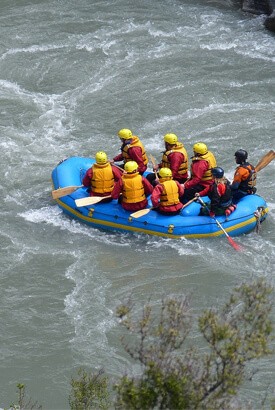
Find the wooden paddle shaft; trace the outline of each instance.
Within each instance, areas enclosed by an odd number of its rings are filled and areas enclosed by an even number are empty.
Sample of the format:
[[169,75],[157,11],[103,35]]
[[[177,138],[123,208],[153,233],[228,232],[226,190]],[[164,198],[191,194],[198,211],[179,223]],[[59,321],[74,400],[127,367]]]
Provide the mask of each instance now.
[[83,187],[83,185],[79,185],[81,186],[70,186],[57,189],[52,191],[52,195],[53,199],[57,199],[70,194],[74,192],[76,190]]
[[255,171],[258,172],[268,165],[271,161],[275,159],[275,152],[274,150],[270,150],[267,154],[264,155],[258,163],[255,168]]

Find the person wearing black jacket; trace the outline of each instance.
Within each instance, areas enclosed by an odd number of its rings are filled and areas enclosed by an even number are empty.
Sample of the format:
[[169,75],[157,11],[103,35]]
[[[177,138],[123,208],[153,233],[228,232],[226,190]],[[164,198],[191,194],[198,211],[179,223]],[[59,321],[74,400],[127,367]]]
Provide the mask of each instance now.
[[201,210],[201,215],[210,215],[211,217],[215,217],[215,215],[224,215],[228,216],[236,209],[236,205],[232,205],[232,194],[230,186],[230,182],[224,177],[224,171],[221,167],[216,167],[211,170],[214,179],[214,183],[212,184],[208,194],[207,194],[211,202],[207,204],[207,208],[203,207]]

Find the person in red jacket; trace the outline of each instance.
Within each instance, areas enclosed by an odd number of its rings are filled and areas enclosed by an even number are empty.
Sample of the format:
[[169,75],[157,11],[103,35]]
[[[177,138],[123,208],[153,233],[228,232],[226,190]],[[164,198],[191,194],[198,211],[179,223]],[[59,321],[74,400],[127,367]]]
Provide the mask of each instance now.
[[115,182],[119,180],[122,174],[122,172],[115,166],[110,164],[107,157],[106,153],[102,151],[97,152],[95,157],[96,163],[92,165],[92,167],[88,169],[84,177],[82,182],[84,186],[90,188],[90,196],[109,196],[113,190]]
[[212,152],[208,150],[207,145],[201,142],[198,142],[193,145],[194,156],[192,157],[191,172],[191,178],[184,185],[185,190],[181,201],[186,202],[194,198],[195,194],[198,193],[202,196],[206,196],[210,188],[214,181],[211,171],[212,168],[216,167],[216,160]]
[[118,133],[119,138],[120,138],[122,143],[121,148],[121,153],[114,157],[112,162],[116,162],[123,161],[123,163],[119,165],[124,168],[125,164],[129,161],[135,161],[138,165],[138,172],[142,175],[146,171],[148,162],[148,158],[143,145],[137,136],[133,135],[131,130],[127,129],[121,129]]
[[173,179],[180,183],[184,183],[188,178],[188,155],[186,150],[183,144],[178,141],[178,136],[172,133],[167,133],[164,137],[165,149],[163,153],[162,159],[160,163],[155,165],[153,163],[153,169],[154,173],[147,174],[147,178],[151,183],[154,187],[157,183],[157,177],[156,172],[162,168],[167,168],[171,169]]
[[114,199],[119,199],[121,193],[122,193],[121,204],[125,210],[134,212],[145,208],[149,204],[146,197],[152,193],[153,189],[152,185],[148,182],[146,178],[139,174],[138,169],[138,164],[134,161],[129,161],[125,163],[124,172],[121,177],[116,183],[112,192],[111,197]]
[[179,182],[172,179],[172,171],[168,168],[161,168],[159,172],[159,183],[155,187],[151,196],[152,204],[155,209],[159,212],[166,215],[174,215],[179,213],[183,205],[180,201],[179,197],[183,195],[184,191],[183,186]]

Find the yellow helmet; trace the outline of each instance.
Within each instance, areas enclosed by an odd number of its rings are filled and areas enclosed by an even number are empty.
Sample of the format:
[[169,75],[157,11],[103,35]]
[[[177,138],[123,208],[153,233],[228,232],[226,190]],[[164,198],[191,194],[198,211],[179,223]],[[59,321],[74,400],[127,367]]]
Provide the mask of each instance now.
[[101,151],[97,152],[95,156],[96,162],[98,164],[106,164],[108,161],[107,154],[105,152]]
[[159,176],[162,178],[169,178],[169,177],[171,178],[172,177],[172,173],[171,169],[164,167],[160,169],[159,172]]
[[171,145],[175,145],[177,143],[178,139],[176,135],[172,133],[169,133],[164,136],[164,141],[169,144]]
[[138,169],[138,165],[137,162],[133,161],[129,161],[125,163],[124,170],[128,173],[132,173]]
[[132,131],[129,129],[122,129],[118,132],[118,136],[123,139],[131,139],[132,137]]
[[207,144],[201,143],[203,142],[198,142],[193,145],[193,151],[198,154],[203,155],[207,153],[208,149],[206,145]]

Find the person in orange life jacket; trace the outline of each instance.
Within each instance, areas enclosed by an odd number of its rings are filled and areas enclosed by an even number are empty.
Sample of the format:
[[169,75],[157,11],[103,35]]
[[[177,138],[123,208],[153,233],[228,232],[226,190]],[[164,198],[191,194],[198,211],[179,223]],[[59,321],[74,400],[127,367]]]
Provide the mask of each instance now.
[[146,171],[148,162],[148,158],[143,145],[137,136],[133,135],[131,130],[127,129],[121,129],[118,133],[119,138],[120,138],[122,143],[121,148],[121,153],[114,157],[112,162],[116,162],[123,161],[123,163],[119,165],[124,168],[125,164],[129,161],[133,161],[137,162],[138,166],[138,172],[142,175]]
[[178,197],[183,195],[184,189],[182,185],[177,181],[172,180],[172,173],[171,169],[163,167],[159,172],[159,182],[154,188],[151,198],[153,207],[159,212],[166,215],[173,215],[178,214],[183,206]]
[[184,185],[185,190],[183,196],[180,200],[184,203],[194,198],[195,194],[198,193],[202,196],[207,195],[210,188],[214,181],[211,171],[212,168],[216,167],[216,160],[214,155],[208,148],[205,143],[199,142],[193,145],[193,149],[194,155],[192,158],[191,169],[191,178]]
[[[208,196],[211,202],[206,203],[206,207],[201,207],[200,215],[210,215],[212,218],[216,215],[224,215],[228,216],[236,209],[236,205],[232,205],[232,195],[230,186],[230,182],[224,177],[224,171],[221,167],[216,167],[211,170],[214,178],[214,182],[211,186],[208,192]],[[200,195],[199,193],[194,196]]]
[[116,183],[113,190],[111,195],[113,199],[118,199],[122,192],[122,198],[120,202],[123,208],[128,211],[137,211],[145,208],[149,204],[146,197],[152,193],[153,189],[152,185],[147,181],[147,179],[138,173],[138,164],[134,161],[129,161],[125,163],[124,172],[121,177]]
[[235,160],[237,164],[239,164],[235,171],[234,177],[231,186],[233,197],[233,202],[236,203],[240,199],[245,196],[250,194],[254,194],[256,191],[256,173],[254,169],[254,166],[247,162],[248,152],[242,149],[235,152]]
[[[155,172],[163,168],[167,168],[171,169],[173,180],[183,183],[187,180],[188,176],[188,155],[186,150],[183,144],[178,141],[178,136],[172,133],[169,133],[164,136],[165,150],[163,154],[161,162],[153,168]],[[154,187],[156,184],[156,173],[151,173],[147,175],[147,178]]]
[[96,163],[93,164],[86,172],[82,182],[84,186],[90,188],[90,196],[102,196],[102,197],[110,195],[113,190],[115,182],[119,180],[122,174],[122,172],[116,167],[110,164],[107,157],[106,153],[102,151],[98,151],[95,156]]

